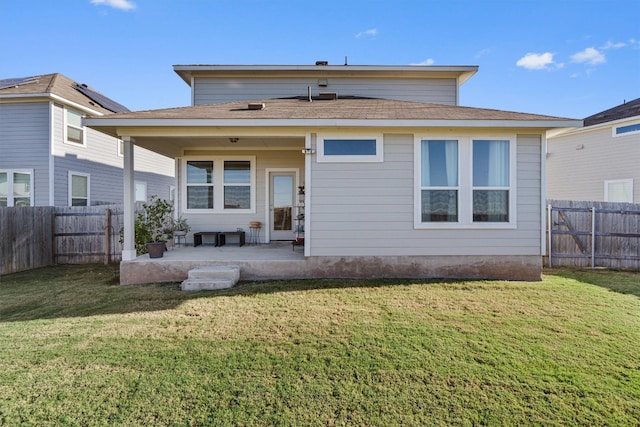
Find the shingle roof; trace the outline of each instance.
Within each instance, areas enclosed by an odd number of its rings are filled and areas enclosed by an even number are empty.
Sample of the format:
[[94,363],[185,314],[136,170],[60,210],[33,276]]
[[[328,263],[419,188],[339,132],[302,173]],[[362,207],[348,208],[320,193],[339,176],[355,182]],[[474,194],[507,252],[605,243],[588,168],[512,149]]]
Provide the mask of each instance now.
[[[192,119],[258,119],[288,119],[393,120],[488,120],[511,121],[564,121],[572,119],[541,115],[477,108],[394,100],[348,97],[341,97],[335,100],[317,100],[310,102],[304,96],[299,98],[267,99],[185,107],[122,113],[110,115],[109,119],[148,119],[169,120]],[[248,109],[249,103],[266,105],[264,109]]]
[[[1,88],[0,93],[3,97],[9,97],[12,95],[29,95],[54,94],[62,98],[103,114],[111,114],[116,111],[129,111],[127,108],[106,97],[87,85],[82,85],[59,73],[52,73],[23,79],[25,83],[7,87]],[[94,93],[94,98],[98,98],[102,97],[104,99],[93,99],[76,88],[80,85]]]
[[640,116],[640,98],[624,103],[610,109],[592,115],[584,119],[584,126],[590,126],[636,116]]

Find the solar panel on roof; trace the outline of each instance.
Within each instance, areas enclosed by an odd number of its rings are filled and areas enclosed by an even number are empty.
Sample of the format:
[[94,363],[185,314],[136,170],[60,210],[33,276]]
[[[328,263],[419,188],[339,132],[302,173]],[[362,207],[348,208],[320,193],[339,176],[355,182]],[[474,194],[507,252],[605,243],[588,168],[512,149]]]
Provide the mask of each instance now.
[[0,80],[0,89],[6,89],[4,88],[14,87],[30,83],[38,82],[39,76],[30,76],[32,77],[12,78]]
[[88,97],[102,107],[106,109],[115,113],[124,112],[129,112],[130,110],[126,107],[97,92],[90,89],[85,85],[76,84],[75,88],[82,93]]

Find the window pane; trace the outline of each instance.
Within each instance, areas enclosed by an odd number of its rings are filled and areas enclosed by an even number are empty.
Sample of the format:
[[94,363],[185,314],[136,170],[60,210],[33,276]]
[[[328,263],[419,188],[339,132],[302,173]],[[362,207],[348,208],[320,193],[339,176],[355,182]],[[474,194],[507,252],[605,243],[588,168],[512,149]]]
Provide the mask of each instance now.
[[85,198],[72,198],[72,206],[87,206],[87,199]]
[[376,139],[370,139],[354,140],[346,139],[324,139],[324,155],[363,155],[376,156]]
[[213,161],[187,161],[187,183],[190,184],[194,183],[198,184],[213,183]]
[[422,190],[422,222],[458,222],[458,217],[457,196],[458,192],[457,190]]
[[616,134],[622,134],[631,132],[640,131],[640,123],[636,123],[638,124],[634,124],[626,126],[617,127],[616,130]]
[[25,197],[29,198],[30,194],[30,174],[26,173],[13,173],[13,195],[16,197]]
[[224,184],[235,183],[241,183],[245,184],[250,183],[251,174],[250,171],[250,161],[224,161]]
[[14,201],[14,206],[20,207],[29,206],[30,206],[30,198],[15,198]]
[[213,186],[187,186],[187,209],[213,209]]
[[633,200],[632,189],[632,185],[631,181],[611,182],[607,183],[607,202],[622,202],[631,203]]
[[7,197],[4,197],[0,196],[0,207],[7,207],[8,205],[7,201]]
[[67,110],[67,124],[73,126],[78,127],[82,127],[82,115],[78,112],[71,110]]
[[246,186],[226,186],[224,190],[224,209],[250,209],[250,187]]
[[[6,204],[6,199],[8,195],[8,177],[6,172],[1,172],[0,175],[0,198],[4,199]],[[7,204],[3,205],[1,206],[7,206],[5,205]]]
[[146,183],[136,182],[135,185],[135,201],[140,201],[145,202],[146,200]]
[[81,143],[83,142],[82,137],[82,130],[77,128],[72,127],[68,127],[67,130],[67,140],[73,142],[82,144]]
[[78,198],[76,197],[86,198],[88,194],[87,177],[84,176],[72,175],[72,198]]
[[476,187],[509,187],[509,141],[503,140],[473,140],[473,185]]
[[454,140],[426,140],[422,141],[421,154],[422,182],[423,187],[431,186],[444,187],[458,185],[458,142]]
[[508,201],[509,191],[505,190],[473,190],[473,222],[509,222]]

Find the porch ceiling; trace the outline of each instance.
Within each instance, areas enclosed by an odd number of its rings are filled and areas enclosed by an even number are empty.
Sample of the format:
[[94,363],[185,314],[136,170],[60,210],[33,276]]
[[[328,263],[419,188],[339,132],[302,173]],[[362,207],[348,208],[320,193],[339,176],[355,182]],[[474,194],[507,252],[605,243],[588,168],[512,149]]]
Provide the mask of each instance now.
[[[136,145],[157,153],[173,158],[185,155],[193,155],[199,152],[232,150],[237,151],[248,150],[252,151],[261,150],[301,150],[305,145],[305,136],[264,136],[231,133],[227,135],[213,136],[134,136]],[[237,142],[230,142],[236,138]]]

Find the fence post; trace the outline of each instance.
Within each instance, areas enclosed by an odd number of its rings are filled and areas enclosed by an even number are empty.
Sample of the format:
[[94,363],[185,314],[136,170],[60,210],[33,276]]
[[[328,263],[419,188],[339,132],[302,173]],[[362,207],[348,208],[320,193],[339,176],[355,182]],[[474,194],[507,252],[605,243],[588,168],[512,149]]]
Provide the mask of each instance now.
[[596,207],[592,205],[591,212],[592,219],[591,234],[591,268],[594,269],[595,267],[595,261],[596,239]]
[[111,261],[111,214],[112,214],[111,209],[107,208],[105,211],[105,220],[104,241],[105,261],[105,265],[108,265]]
[[552,215],[552,208],[551,204],[547,204],[547,218],[548,240],[548,267],[551,268],[552,266],[552,232],[551,234],[552,228],[552,221],[551,223]]

